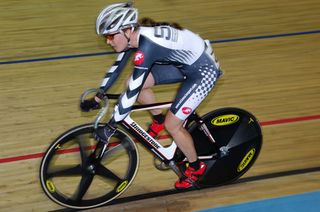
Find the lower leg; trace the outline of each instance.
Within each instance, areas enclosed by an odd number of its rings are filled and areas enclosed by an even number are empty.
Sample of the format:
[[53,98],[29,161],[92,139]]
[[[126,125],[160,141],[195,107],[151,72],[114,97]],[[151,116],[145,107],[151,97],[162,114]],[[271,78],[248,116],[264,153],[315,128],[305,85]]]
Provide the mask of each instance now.
[[[156,99],[154,93],[151,88],[152,87],[155,85],[155,81],[153,75],[150,73],[148,76],[138,97],[138,102],[144,104],[151,104],[156,103]],[[160,115],[162,111],[161,109],[153,109],[155,110],[150,110],[151,114],[154,115]]]
[[198,159],[196,151],[194,145],[193,140],[190,134],[183,126],[183,121],[178,118],[170,111],[169,111],[166,116],[165,125],[167,130],[174,140],[179,148],[185,155],[190,163],[192,163],[198,161]]
[[197,183],[201,176],[205,173],[206,167],[205,163],[199,161],[197,155],[194,145],[192,137],[188,131],[183,127],[183,122],[179,119],[170,111],[166,115],[165,125],[169,133],[170,133],[177,145],[187,158],[189,162],[189,165],[184,172],[182,177],[177,181],[176,180],[175,186],[177,189],[181,189],[198,188],[198,184]]
[[[144,104],[149,104],[156,103],[156,99],[154,94],[151,88],[150,87],[154,86],[155,82],[152,74],[149,74],[138,97],[138,102]],[[153,120],[149,127],[148,131],[147,131],[153,138],[157,137],[160,132],[164,129],[164,120],[165,118],[163,114],[161,109],[154,109],[149,111],[153,115]]]

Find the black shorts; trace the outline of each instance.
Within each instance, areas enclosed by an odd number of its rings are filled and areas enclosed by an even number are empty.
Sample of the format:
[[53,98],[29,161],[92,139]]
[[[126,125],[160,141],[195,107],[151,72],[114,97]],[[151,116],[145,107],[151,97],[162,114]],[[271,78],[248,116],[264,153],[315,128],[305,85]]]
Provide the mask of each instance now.
[[154,65],[151,70],[151,72],[153,76],[155,81],[155,85],[168,84],[170,84],[184,81],[185,79],[185,77],[183,73],[176,67],[172,65]]

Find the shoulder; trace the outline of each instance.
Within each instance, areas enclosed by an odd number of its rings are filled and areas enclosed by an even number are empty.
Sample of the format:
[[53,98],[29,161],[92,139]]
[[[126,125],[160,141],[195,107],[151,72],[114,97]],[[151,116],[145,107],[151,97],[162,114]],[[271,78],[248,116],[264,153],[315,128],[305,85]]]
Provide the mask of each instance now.
[[150,37],[154,36],[154,27],[139,27],[139,34],[146,37]]
[[156,47],[157,49],[158,43],[153,40],[154,28],[152,27],[141,27],[139,28],[138,39],[138,45],[137,50],[140,50],[146,52],[152,52]]
[[[165,47],[167,47],[171,45],[171,41],[167,38],[172,34],[170,30],[171,28],[167,26],[157,26],[155,27],[141,27],[139,31],[139,47],[149,43],[155,45]],[[164,29],[166,28],[167,30]]]
[[149,46],[151,44],[156,43],[153,38],[154,36],[154,28],[152,27],[140,27],[139,29],[138,42],[139,48],[143,47],[142,48],[146,45]]

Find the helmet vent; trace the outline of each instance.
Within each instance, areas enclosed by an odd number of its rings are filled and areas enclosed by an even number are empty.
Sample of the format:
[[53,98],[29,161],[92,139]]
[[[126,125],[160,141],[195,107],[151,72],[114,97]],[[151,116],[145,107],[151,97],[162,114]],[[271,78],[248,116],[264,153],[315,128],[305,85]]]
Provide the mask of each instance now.
[[136,14],[135,14],[131,17],[130,21],[134,21],[136,18]]
[[109,28],[109,30],[114,28],[120,20],[121,18],[121,16],[117,18],[107,27],[108,30]]
[[99,27],[99,32],[103,31],[105,27],[106,22],[102,22]]
[[132,7],[132,3],[131,2],[129,3],[123,3],[113,4],[103,9],[98,16],[96,22],[96,30],[97,34],[113,34],[119,32],[120,30],[128,27],[137,25],[138,19],[138,10]]

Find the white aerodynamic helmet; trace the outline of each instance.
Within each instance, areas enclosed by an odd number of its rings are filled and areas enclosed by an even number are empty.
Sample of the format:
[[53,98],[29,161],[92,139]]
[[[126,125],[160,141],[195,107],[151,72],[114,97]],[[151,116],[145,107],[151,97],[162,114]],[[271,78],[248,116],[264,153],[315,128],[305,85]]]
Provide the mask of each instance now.
[[96,20],[96,31],[98,35],[108,34],[112,34],[116,33],[125,28],[133,27],[137,25],[138,19],[138,13],[137,9],[132,7],[132,3],[116,3],[118,4],[113,4],[103,9],[98,16]]

